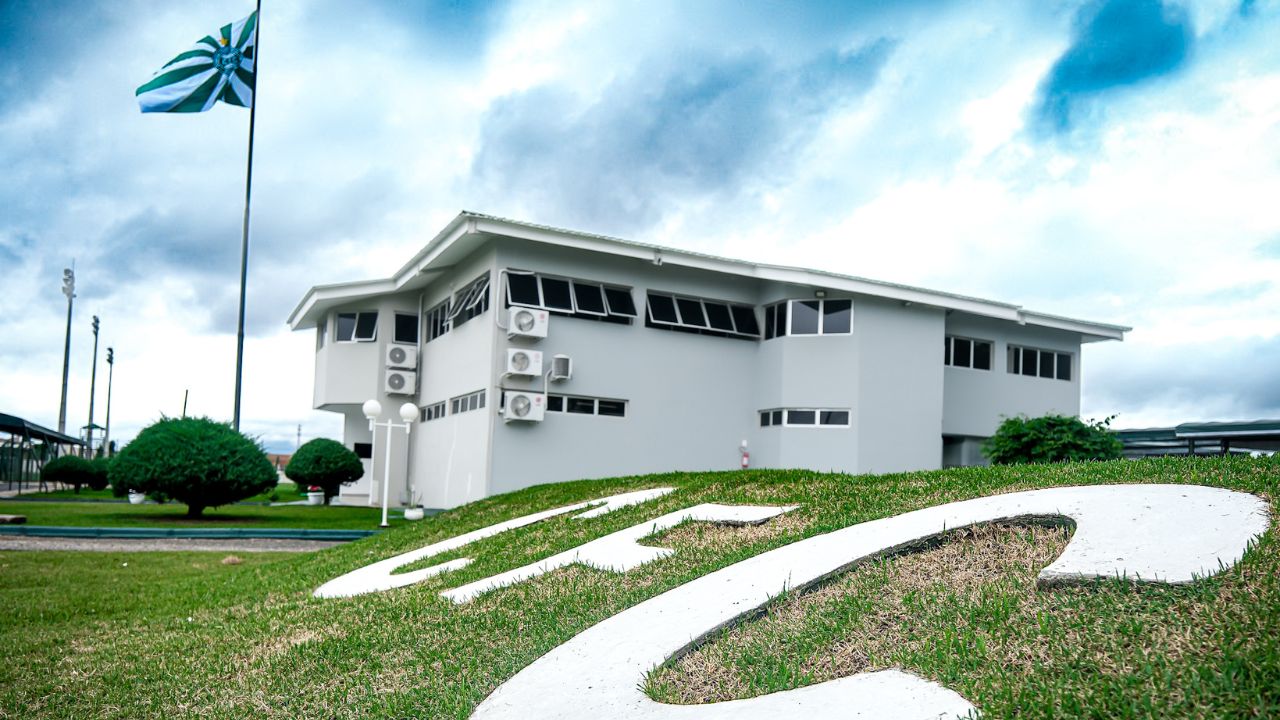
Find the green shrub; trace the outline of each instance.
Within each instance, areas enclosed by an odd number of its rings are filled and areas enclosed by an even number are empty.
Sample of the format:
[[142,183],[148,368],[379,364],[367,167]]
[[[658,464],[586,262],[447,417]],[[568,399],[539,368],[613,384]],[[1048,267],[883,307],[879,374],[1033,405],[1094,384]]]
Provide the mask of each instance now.
[[300,491],[308,486],[316,486],[324,490],[326,506],[338,492],[340,486],[360,479],[364,473],[363,464],[353,451],[333,440],[318,437],[301,446],[293,456],[286,469],[286,476],[298,484]]
[[1000,425],[995,434],[984,443],[983,452],[994,464],[1049,463],[1053,462],[1116,459],[1121,457],[1122,443],[1108,430],[1112,418],[1086,423],[1078,418],[1056,415],[1048,415],[1032,419],[1024,417],[1008,418]]
[[99,491],[106,489],[109,484],[109,470],[112,460],[110,457],[100,456],[91,461],[92,474],[87,484],[92,490]]
[[81,485],[88,485],[93,488],[94,467],[90,460],[74,455],[63,455],[51,460],[44,465],[41,471],[41,479],[47,482],[55,482],[74,486],[75,493],[79,493]]
[[146,427],[114,457],[108,472],[114,495],[121,496],[131,491],[141,492],[158,501],[174,500],[188,505],[188,517],[199,517],[205,508],[232,503],[273,489],[278,481],[276,472],[260,446],[254,441],[226,425],[206,418],[165,419]]

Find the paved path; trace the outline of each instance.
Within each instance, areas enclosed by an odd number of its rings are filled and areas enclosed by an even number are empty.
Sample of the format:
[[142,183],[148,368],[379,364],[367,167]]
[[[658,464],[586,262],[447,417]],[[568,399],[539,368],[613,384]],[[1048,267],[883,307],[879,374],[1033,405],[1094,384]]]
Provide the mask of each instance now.
[[174,538],[140,539],[60,538],[46,537],[0,536],[0,550],[61,550],[114,552],[153,551],[282,552],[309,552],[343,544],[335,541],[291,540],[268,538],[220,539],[214,540]]

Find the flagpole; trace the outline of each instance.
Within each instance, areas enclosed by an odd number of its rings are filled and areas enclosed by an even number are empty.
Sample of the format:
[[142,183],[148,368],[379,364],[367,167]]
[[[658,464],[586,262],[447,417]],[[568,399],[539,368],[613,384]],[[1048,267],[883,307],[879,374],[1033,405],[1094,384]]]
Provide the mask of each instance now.
[[258,103],[260,71],[261,11],[261,0],[257,0],[255,17],[254,42],[254,85],[250,109],[244,214],[243,219],[239,306],[237,340],[235,389],[233,427],[238,431],[240,427],[243,364],[244,333],[247,277],[247,267],[249,247],[250,207],[253,159],[254,134],[256,110]]

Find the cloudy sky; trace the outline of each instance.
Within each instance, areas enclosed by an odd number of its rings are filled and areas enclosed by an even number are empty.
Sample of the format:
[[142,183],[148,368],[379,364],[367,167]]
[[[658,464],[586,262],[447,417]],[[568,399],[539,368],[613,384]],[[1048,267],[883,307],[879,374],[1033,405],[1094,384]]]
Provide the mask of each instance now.
[[[263,0],[243,428],[276,449],[291,450],[295,436],[341,436],[337,416],[310,410],[313,336],[285,328],[288,312],[312,284],[387,276],[462,209],[759,261],[808,266],[1018,303],[1035,310],[1135,326],[1127,342],[1087,346],[1084,359],[1084,414],[1129,426],[1280,415],[1280,0],[1100,0],[816,2],[512,0],[508,2]],[[66,308],[60,272],[74,261],[77,277],[68,427],[87,422],[94,313],[102,318],[102,345],[117,349],[112,434],[123,441],[161,414],[177,415],[189,389],[189,412],[230,419],[247,110],[221,105],[201,115],[140,115],[132,92],[169,58],[253,8],[249,0],[3,0],[0,47],[0,410],[54,427],[57,421]],[[102,422],[106,377],[102,364],[95,420]]]

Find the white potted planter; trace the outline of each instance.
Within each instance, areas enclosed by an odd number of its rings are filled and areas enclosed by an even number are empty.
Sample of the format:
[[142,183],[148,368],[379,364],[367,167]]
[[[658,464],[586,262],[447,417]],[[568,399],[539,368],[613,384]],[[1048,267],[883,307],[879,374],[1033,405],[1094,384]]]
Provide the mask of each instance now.
[[404,510],[404,519],[408,521],[418,521],[424,519],[424,510],[420,507],[411,507]]
[[312,492],[310,491],[306,493],[307,500],[307,504],[311,506],[319,506],[324,504],[324,491]]
[[129,503],[135,505],[144,503],[146,499],[146,495],[143,493],[130,491],[128,494]]

